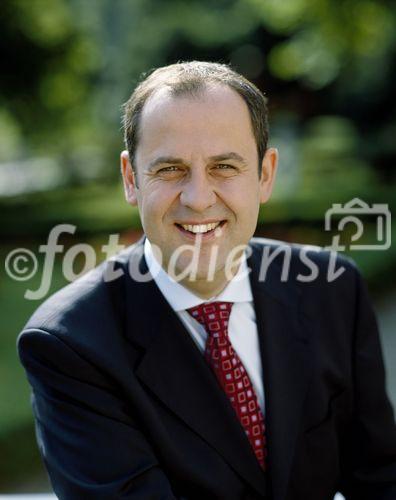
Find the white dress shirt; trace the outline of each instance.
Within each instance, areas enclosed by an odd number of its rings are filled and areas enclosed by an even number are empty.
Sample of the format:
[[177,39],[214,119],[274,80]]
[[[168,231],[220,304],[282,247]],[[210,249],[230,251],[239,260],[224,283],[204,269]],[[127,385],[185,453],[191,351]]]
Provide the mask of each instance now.
[[247,268],[246,257],[243,258],[238,272],[219,295],[207,300],[200,298],[168,275],[155,258],[150,242],[146,237],[144,247],[144,253],[148,268],[158,287],[172,308],[180,318],[201,352],[204,354],[207,336],[206,329],[185,310],[205,302],[216,301],[234,302],[229,320],[228,332],[231,343],[242,362],[250,378],[257,396],[260,407],[263,413],[265,409],[263,384],[262,367],[255,313],[253,305],[253,300]]

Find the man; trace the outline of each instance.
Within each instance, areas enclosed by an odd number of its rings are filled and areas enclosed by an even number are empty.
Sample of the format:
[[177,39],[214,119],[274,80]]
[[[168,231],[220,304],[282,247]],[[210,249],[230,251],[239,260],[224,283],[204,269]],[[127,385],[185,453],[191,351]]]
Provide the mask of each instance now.
[[353,263],[339,255],[335,266],[343,271],[336,279],[328,280],[331,253],[266,239],[252,239],[260,205],[270,198],[277,167],[277,150],[268,147],[267,110],[264,95],[253,85],[225,65],[192,61],[157,69],[137,87],[125,107],[124,121],[127,150],[120,157],[127,202],[138,206],[146,238],[54,295],[39,308],[18,338],[19,353],[33,389],[33,405],[38,443],[56,494],[62,499],[220,499],[329,500],[340,490],[348,500],[390,500],[396,498],[396,433],[392,410],[384,389],[384,372],[376,321],[362,278]]

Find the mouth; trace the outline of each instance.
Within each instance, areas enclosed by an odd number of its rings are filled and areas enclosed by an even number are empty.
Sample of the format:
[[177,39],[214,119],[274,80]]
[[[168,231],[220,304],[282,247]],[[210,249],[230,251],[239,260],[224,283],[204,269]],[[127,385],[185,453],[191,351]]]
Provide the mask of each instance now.
[[195,239],[198,235],[205,239],[218,235],[221,228],[226,224],[226,220],[210,222],[203,224],[185,224],[175,223],[176,227],[185,235],[191,238]]

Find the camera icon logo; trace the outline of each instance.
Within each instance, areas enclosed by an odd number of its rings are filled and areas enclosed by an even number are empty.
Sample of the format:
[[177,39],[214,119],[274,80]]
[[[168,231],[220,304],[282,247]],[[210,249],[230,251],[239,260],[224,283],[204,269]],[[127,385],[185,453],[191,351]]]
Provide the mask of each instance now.
[[[351,241],[349,245],[349,250],[386,250],[390,248],[391,244],[391,214],[387,204],[374,204],[370,206],[359,198],[355,198],[343,205],[335,203],[325,212],[325,230],[329,232],[332,228],[332,222],[336,223],[337,234],[333,236],[331,245],[325,248],[333,250],[345,250],[346,245],[340,245],[340,236],[345,227],[349,224],[353,224],[356,228],[355,233],[351,235]],[[368,244],[361,244],[357,243],[363,235],[365,231],[365,227],[362,218],[369,223],[369,220],[375,224],[375,235],[370,235],[374,241]]]

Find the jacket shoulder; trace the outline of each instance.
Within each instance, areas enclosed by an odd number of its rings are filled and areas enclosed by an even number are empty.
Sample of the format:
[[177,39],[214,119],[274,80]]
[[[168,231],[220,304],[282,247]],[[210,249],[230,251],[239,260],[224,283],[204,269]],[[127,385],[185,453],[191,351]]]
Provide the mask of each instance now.
[[25,325],[17,340],[19,344],[22,337],[32,331],[40,331],[54,335],[67,343],[89,343],[89,336],[111,335],[119,325],[120,319],[120,310],[123,306],[125,275],[131,257],[137,248],[137,243],[127,248],[112,258],[105,261],[73,282],[64,287],[44,301],[36,310]]
[[[309,269],[317,268],[319,279],[324,279],[328,275],[340,269],[344,269],[342,274],[346,274],[343,279],[347,279],[359,272],[356,264],[353,259],[345,255],[317,245],[303,244],[268,238],[252,238],[250,245],[254,253],[256,253],[263,263],[273,264],[279,268],[288,265],[290,272],[290,278],[296,281],[297,275],[307,275]],[[303,276],[301,281],[304,282]]]

